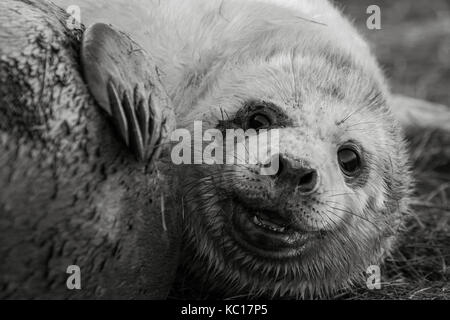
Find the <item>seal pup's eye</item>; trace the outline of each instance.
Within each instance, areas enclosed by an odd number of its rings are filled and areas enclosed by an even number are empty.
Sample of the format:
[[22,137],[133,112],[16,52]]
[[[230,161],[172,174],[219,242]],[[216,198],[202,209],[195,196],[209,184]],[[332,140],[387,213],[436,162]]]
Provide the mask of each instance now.
[[354,149],[353,148],[348,146],[343,146],[345,147],[340,148],[338,152],[338,161],[340,166],[343,173],[349,176],[353,176],[357,174],[359,171],[361,167],[361,161],[359,153]]
[[257,130],[262,129],[266,129],[270,127],[272,123],[271,122],[270,118],[266,115],[262,113],[254,113],[248,118],[247,123],[247,129],[253,129]]

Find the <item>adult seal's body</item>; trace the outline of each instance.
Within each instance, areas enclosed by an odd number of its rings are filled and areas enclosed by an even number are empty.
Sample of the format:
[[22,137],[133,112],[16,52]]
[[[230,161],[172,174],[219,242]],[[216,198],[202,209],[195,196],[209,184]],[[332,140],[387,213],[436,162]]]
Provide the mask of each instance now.
[[[80,54],[82,31],[67,29],[68,14],[59,8],[46,2],[6,0],[0,3],[0,298],[165,298],[171,288],[177,264],[180,233],[177,224],[177,216],[172,209],[170,194],[164,164],[157,160],[141,161],[138,153],[131,153],[119,139],[119,133],[95,103],[81,75]],[[110,52],[117,60],[122,56],[121,45],[132,45],[127,39],[110,32],[105,39],[104,45],[114,45]],[[115,67],[116,72],[123,71],[122,76],[136,77],[127,73],[130,64],[122,64]],[[138,63],[142,57],[127,54],[127,61]],[[164,95],[155,89],[152,98],[164,101]],[[147,77],[156,89],[159,85],[156,77]],[[141,72],[152,70],[145,67],[151,60],[141,63]],[[116,85],[124,85],[123,80],[115,76]],[[102,70],[113,70],[107,65]]]

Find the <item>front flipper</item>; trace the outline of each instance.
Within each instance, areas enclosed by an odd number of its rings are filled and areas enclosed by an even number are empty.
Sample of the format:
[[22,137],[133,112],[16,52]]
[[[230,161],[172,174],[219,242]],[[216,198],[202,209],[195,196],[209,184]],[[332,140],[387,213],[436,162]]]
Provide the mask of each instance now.
[[81,60],[85,80],[91,93],[99,104],[112,118],[124,142],[135,154],[139,160],[153,160],[157,158],[161,149],[161,145],[168,136],[169,131],[173,129],[175,120],[171,102],[161,82],[157,68],[152,59],[141,47],[125,34],[106,24],[96,23],[85,31],[82,43]]
[[421,100],[400,95],[393,95],[391,104],[393,113],[400,122],[406,131],[428,130],[441,130],[450,133],[450,108],[445,106]]

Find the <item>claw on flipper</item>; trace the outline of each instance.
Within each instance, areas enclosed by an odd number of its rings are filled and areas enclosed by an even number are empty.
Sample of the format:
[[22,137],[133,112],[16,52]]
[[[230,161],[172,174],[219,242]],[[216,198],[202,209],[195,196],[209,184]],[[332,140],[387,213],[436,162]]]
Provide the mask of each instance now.
[[[156,155],[158,155],[162,137],[161,127],[163,122],[174,126],[175,121],[171,103],[163,86],[157,69],[152,60],[141,47],[126,35],[105,24],[99,23],[93,25],[86,30],[83,39],[81,57],[85,79],[91,93],[101,107],[111,116],[116,127],[126,145],[136,156],[140,161],[154,160]],[[135,49],[130,51],[130,47]]]
[[119,95],[112,81],[109,81],[107,85],[108,97],[109,99],[112,116],[126,145],[129,146],[129,142],[128,127],[127,121]]

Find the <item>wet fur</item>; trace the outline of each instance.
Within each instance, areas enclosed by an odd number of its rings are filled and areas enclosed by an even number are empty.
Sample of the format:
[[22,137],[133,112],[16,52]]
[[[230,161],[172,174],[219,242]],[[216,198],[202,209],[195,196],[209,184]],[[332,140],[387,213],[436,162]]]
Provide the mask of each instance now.
[[[82,78],[79,54],[82,31],[66,29],[67,13],[46,1],[18,0],[5,0],[0,2],[0,257],[0,299],[97,299],[166,298],[172,284],[177,266],[180,233],[177,215],[173,213],[164,175],[145,164],[139,163],[121,142],[110,121],[96,104]],[[66,283],[69,276],[66,272],[68,265],[78,265],[81,270],[81,290],[68,290]],[[161,208],[161,196],[165,196],[165,210]]]

